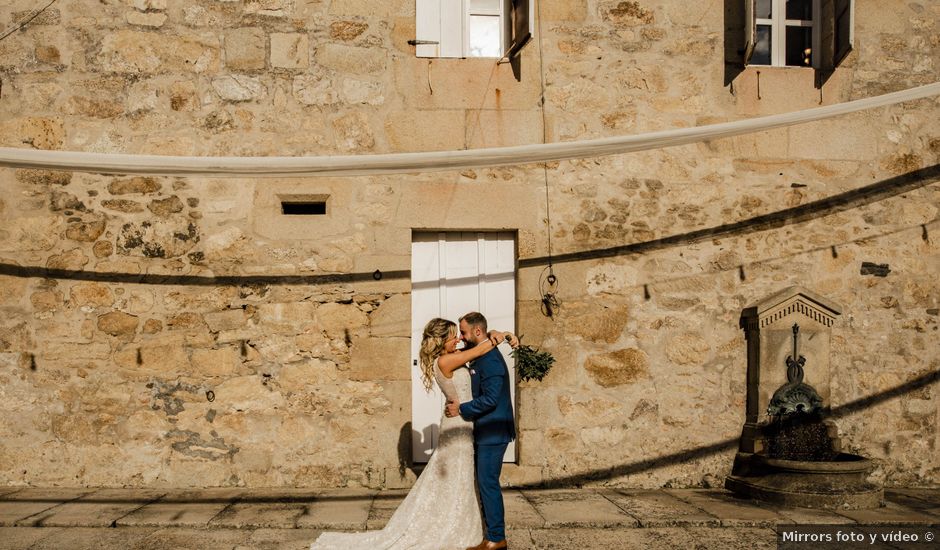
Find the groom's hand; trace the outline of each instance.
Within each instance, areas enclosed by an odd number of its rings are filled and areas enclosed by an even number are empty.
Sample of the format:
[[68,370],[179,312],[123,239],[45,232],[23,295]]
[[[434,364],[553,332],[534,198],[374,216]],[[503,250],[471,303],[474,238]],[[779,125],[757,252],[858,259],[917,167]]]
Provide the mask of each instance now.
[[448,401],[445,408],[445,415],[450,418],[455,417],[459,415],[459,403],[452,401]]

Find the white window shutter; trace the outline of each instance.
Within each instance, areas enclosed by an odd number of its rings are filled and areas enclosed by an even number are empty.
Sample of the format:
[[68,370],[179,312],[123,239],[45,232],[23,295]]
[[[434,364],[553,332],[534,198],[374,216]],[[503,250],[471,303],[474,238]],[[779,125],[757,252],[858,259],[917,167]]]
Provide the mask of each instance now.
[[466,57],[465,50],[466,39],[464,30],[467,16],[467,11],[465,5],[465,0],[435,0],[439,3],[440,21],[440,48],[439,57],[454,58]]
[[440,57],[440,49],[441,29],[440,22],[441,0],[416,0],[416,57]]
[[534,20],[534,1],[526,0],[504,0],[503,5],[504,37],[502,49],[505,57],[512,58],[528,43],[532,36]]
[[756,0],[744,0],[745,16],[745,46],[743,62],[746,67],[748,65],[755,48],[756,42]]

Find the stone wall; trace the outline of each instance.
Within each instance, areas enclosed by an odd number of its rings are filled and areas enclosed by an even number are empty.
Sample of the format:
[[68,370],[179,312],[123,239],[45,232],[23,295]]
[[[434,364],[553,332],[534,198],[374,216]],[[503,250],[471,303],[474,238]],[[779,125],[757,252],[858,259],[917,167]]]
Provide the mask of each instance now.
[[[728,473],[744,415],[744,340],[737,321],[743,307],[789,285],[802,285],[844,305],[844,316],[833,331],[833,407],[848,405],[838,422],[850,450],[871,456],[887,484],[924,485],[940,483],[938,389],[929,383],[891,391],[938,373],[940,156],[940,103],[933,98],[785,129],[649,152],[529,166],[376,177],[269,179],[135,177],[2,169],[0,203],[0,484],[103,486],[407,486],[410,482],[410,283],[408,275],[412,230],[515,230],[519,236],[518,333],[555,354],[558,363],[545,381],[518,384],[519,464],[507,468],[505,478],[513,483],[584,481],[640,487],[715,485]],[[542,79],[545,83],[544,130],[549,142],[623,135],[746,118],[856,99],[939,80],[940,6],[930,2],[857,0],[854,50],[820,91],[811,69],[736,67],[737,2],[542,0],[537,37],[523,52],[521,82],[491,60],[414,58],[414,1],[168,0],[58,1],[23,29],[0,41],[0,146],[127,153],[197,155],[326,155],[441,150],[534,143],[543,140]],[[284,194],[330,196],[331,215],[305,223],[280,217],[276,200]],[[561,306],[552,319],[541,315],[538,281],[548,259],[548,218]],[[0,27],[8,28],[35,7],[33,2],[14,0],[0,9]],[[862,261],[889,265],[888,276],[862,275]],[[390,275],[373,281],[376,268]]]

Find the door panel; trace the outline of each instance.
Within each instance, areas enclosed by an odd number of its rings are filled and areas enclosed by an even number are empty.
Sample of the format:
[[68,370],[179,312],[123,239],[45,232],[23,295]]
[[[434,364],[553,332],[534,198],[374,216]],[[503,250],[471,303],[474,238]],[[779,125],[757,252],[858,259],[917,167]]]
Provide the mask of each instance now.
[[[508,232],[440,232],[436,233],[417,233],[413,234],[412,257],[412,443],[413,460],[418,463],[426,463],[437,444],[439,423],[445,400],[436,385],[429,391],[425,390],[418,365],[420,344],[424,325],[433,317],[442,317],[457,322],[460,316],[471,311],[479,311],[485,315],[492,329],[515,331],[515,234]],[[515,381],[513,365],[508,346],[501,345],[500,349],[510,368],[510,380]],[[511,443],[503,461],[511,462],[515,460],[515,444]],[[510,388],[513,403],[515,399],[515,384],[511,383]]]

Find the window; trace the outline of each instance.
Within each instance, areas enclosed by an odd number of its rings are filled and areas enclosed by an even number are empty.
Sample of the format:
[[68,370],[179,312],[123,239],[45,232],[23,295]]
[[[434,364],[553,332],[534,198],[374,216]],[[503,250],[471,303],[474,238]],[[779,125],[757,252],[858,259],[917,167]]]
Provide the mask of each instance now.
[[535,4],[527,0],[416,0],[416,39],[410,42],[416,45],[416,56],[422,57],[463,58],[467,57],[512,58],[531,38],[530,23],[534,20],[531,11]]
[[757,65],[811,67],[823,72],[831,72],[852,48],[852,21],[854,9],[854,0],[745,0],[746,34],[745,63]]
[[815,0],[756,0],[754,15],[755,34],[753,51],[750,60],[751,65],[798,66],[808,67],[813,66],[813,37],[819,33],[815,29],[814,8]]

